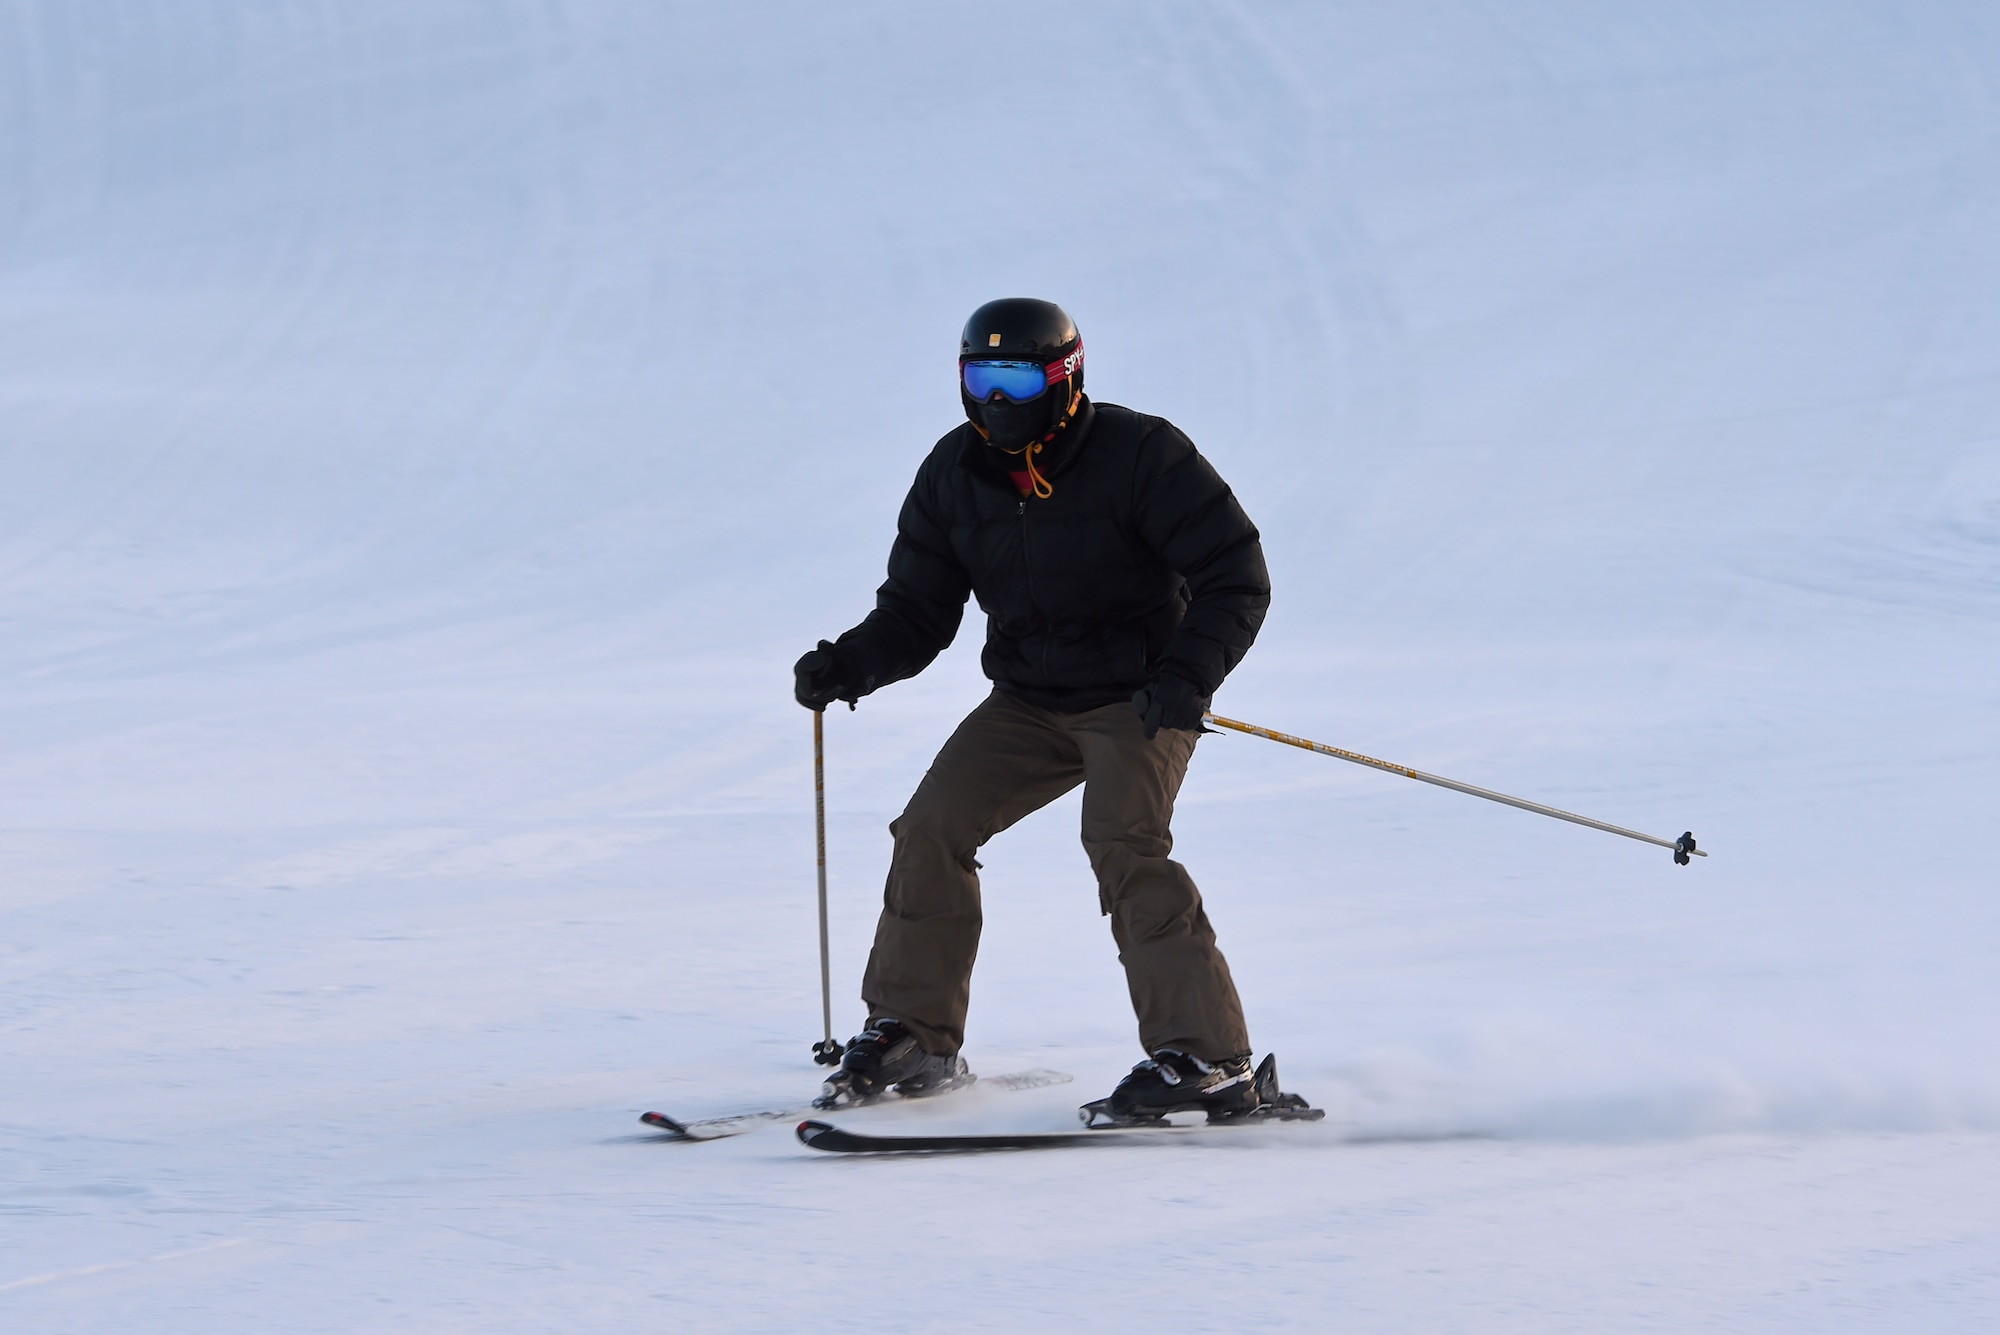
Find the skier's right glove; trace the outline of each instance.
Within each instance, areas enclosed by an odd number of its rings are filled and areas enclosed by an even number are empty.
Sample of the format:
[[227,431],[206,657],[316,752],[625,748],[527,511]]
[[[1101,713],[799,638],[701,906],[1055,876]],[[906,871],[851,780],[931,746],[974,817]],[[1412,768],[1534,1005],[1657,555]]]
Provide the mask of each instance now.
[[844,700],[851,706],[858,697],[865,692],[847,655],[832,642],[821,639],[816,649],[803,655],[795,665],[795,697],[800,705],[819,713],[836,701]]

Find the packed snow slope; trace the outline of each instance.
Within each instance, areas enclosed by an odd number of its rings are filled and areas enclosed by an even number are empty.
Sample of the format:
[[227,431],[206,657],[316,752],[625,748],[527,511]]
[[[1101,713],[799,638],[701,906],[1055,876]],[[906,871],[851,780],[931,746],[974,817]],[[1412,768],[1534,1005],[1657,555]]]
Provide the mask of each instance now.
[[[1976,0],[1012,5],[4,0],[0,20],[0,1326],[11,1331],[869,1329],[1989,1330],[2000,1318],[2000,819],[2000,14]],[[640,1136],[639,1110],[711,1114],[800,1099],[819,1026],[808,718],[788,698],[791,660],[865,613],[913,466],[956,417],[955,334],[975,304],[1008,293],[1059,299],[1087,333],[1095,395],[1172,418],[1206,450],[1263,529],[1277,596],[1261,642],[1215,702],[1222,712],[1711,848],[1700,862],[1241,736],[1202,741],[1177,826],[1245,995],[1256,1040],[1331,1117],[1322,1126],[1074,1153],[864,1163],[811,1154],[782,1129],[695,1147]],[[1056,1066],[1076,1084],[856,1115],[877,1125],[1059,1127],[1140,1055],[1067,799],[985,849],[988,924],[967,1054],[979,1070]],[[981,683],[972,624],[930,673],[828,717],[836,1026],[848,1033],[895,811]]]

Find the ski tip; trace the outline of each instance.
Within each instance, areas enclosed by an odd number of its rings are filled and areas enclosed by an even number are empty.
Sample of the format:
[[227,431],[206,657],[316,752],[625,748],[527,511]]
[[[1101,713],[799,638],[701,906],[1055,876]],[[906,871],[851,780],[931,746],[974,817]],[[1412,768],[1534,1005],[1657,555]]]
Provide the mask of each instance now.
[[796,1133],[801,1143],[810,1147],[820,1138],[836,1130],[831,1124],[813,1119],[807,1119],[799,1123]]
[[689,1135],[688,1127],[664,1114],[654,1111],[649,1111],[642,1114],[639,1120],[644,1124],[679,1135]]

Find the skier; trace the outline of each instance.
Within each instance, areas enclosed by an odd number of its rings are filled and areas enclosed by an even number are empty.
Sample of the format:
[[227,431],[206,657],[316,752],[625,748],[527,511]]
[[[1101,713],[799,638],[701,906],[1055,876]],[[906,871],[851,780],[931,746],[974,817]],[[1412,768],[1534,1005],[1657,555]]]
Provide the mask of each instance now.
[[795,666],[795,698],[815,712],[919,673],[954,639],[969,593],[989,618],[982,666],[994,689],[957,727],[895,822],[884,904],[861,988],[869,1023],[845,1048],[838,1080],[854,1095],[934,1093],[970,1079],[960,1054],[981,917],[976,851],[991,837],[1082,783],[1082,838],[1121,957],[1146,1054],[1107,1100],[1114,1116],[1142,1118],[1190,1108],[1228,1116],[1258,1106],[1242,1005],[1191,876],[1171,857],[1170,814],[1214,691],[1251,646],[1269,605],[1269,583],[1258,532],[1220,476],[1172,423],[1085,396],[1083,343],[1071,318],[1052,302],[1015,297],[983,304],[964,326],[958,364],[966,422],[943,436],[925,459],[903,504],[875,609],[855,628],[805,654]]

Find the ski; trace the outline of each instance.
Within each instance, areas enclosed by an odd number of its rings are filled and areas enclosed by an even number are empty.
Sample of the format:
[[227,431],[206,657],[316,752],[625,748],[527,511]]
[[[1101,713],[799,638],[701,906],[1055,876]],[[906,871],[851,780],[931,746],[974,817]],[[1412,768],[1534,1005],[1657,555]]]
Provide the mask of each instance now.
[[[773,1122],[792,1122],[817,1110],[812,1103],[783,1108],[753,1111],[703,1119],[682,1120],[654,1110],[643,1113],[639,1121],[676,1139],[695,1141],[719,1139],[747,1133]],[[1074,1077],[1066,1073],[1037,1068],[993,1076],[977,1077],[958,1088],[986,1087],[1009,1091],[1026,1090],[1070,1083]],[[897,1100],[886,1098],[857,1101],[845,1106],[857,1109]]]
[[807,1119],[797,1127],[797,1136],[805,1146],[826,1152],[868,1154],[923,1153],[961,1153],[1000,1150],[1024,1150],[1181,1139],[1201,1132],[1286,1121],[1318,1121],[1325,1115],[1323,1110],[1306,1108],[1250,1112],[1234,1118],[1189,1125],[1176,1125],[1163,1120],[1100,1125],[1075,1131],[922,1135],[872,1135],[848,1131],[823,1121]]

